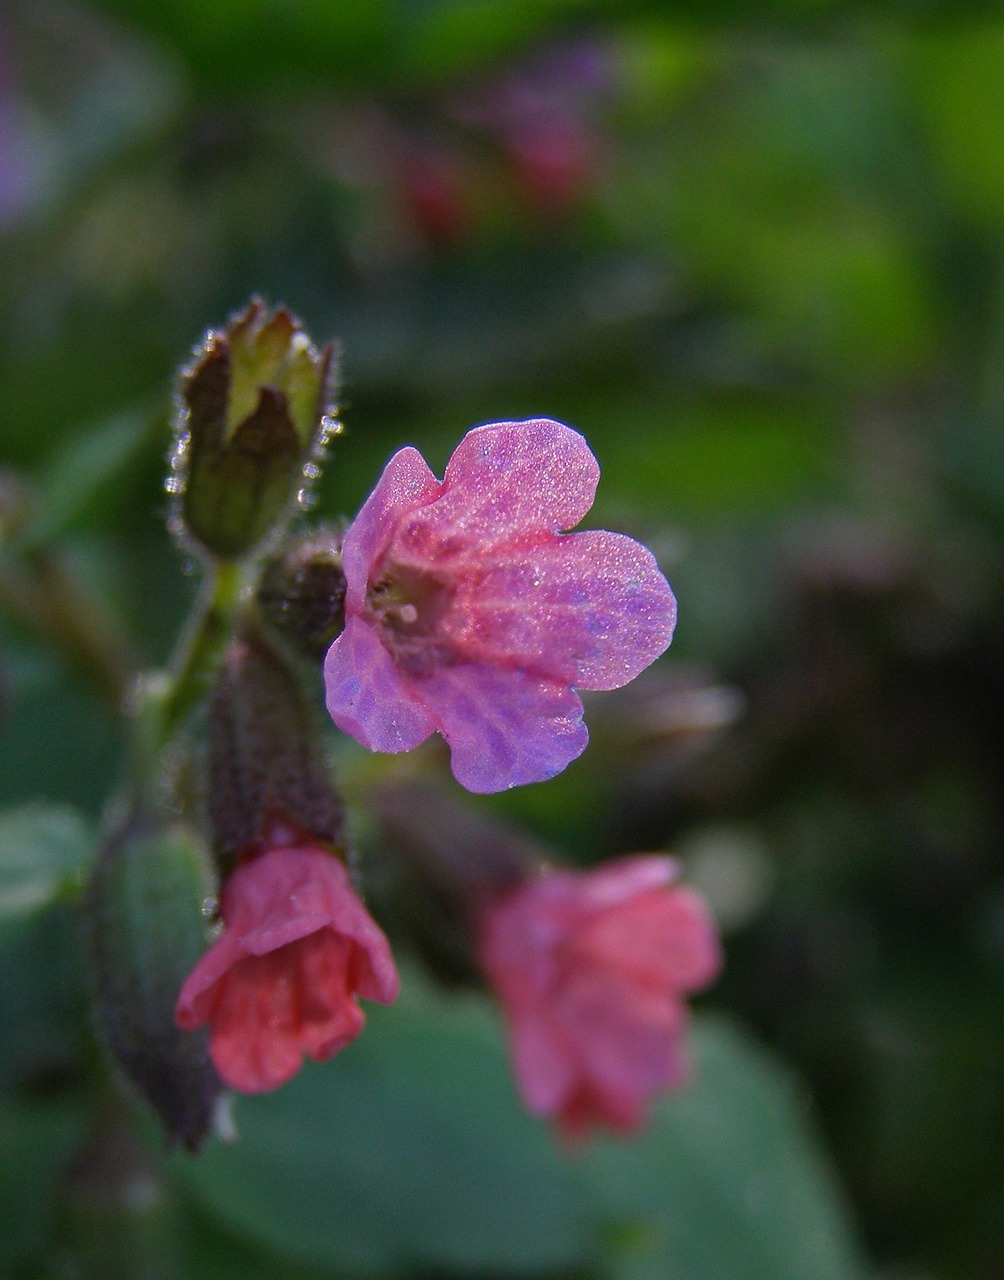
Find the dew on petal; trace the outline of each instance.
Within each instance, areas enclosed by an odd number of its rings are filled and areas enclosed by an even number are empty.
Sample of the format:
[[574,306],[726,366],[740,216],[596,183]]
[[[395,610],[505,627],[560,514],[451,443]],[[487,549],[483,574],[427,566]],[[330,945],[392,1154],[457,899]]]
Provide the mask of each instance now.
[[[595,493],[599,466],[581,435],[560,423],[537,419],[475,427],[455,449],[440,484],[413,447],[396,453],[345,538],[346,628],[364,626],[374,639],[365,659],[371,672],[365,696],[347,681],[349,664],[361,661],[361,637],[333,645],[326,661],[329,709],[337,725],[374,749],[405,750],[436,729],[449,743],[454,774],[475,792],[552,778],[584,749],[586,738],[575,688],[611,689],[630,681],[668,647],[675,622],[675,600],[650,551],[623,535],[601,532],[567,533],[586,513]],[[559,693],[566,703],[556,715],[549,704]]]

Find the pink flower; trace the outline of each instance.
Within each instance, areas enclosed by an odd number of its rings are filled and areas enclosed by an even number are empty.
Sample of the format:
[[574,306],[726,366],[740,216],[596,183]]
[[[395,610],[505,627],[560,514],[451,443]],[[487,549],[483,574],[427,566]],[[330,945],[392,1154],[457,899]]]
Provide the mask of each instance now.
[[481,965],[500,1000],[510,1026],[514,1072],[529,1111],[554,1118],[563,1132],[572,1138],[594,1123],[627,1132],[643,1123],[648,1102],[659,1092],[682,1085],[689,1075],[683,1044],[689,1019],[683,997],[712,981],[721,964],[715,929],[701,900],[688,889],[675,887],[676,865],[668,857],[639,855],[616,860],[590,872],[554,871],[528,882],[493,904],[484,915],[480,939]]
[[414,448],[401,449],[392,459],[343,540],[346,627],[326,655],[327,708],[338,727],[374,751],[397,752],[413,749],[436,730],[448,741],[454,776],[472,792],[491,792],[552,777],[584,751],[588,738],[576,689],[614,689],[630,681],[670,645],[676,614],[675,598],[649,550],[624,535],[600,531],[561,533],[579,522],[592,504],[599,475],[598,464],[580,434],[552,420],[483,425],[469,432],[454,452],[440,483]]
[[387,939],[356,896],[342,861],[305,836],[297,843],[279,845],[239,865],[223,886],[221,907],[224,930],[196,966],[182,987],[174,1013],[179,1026],[188,1031],[210,1023],[210,1053],[220,1077],[231,1087],[247,1094],[278,1088],[299,1070],[304,1053],[319,1061],[331,1057],[359,1035],[365,1020],[355,996],[391,1003],[398,995],[399,981]]

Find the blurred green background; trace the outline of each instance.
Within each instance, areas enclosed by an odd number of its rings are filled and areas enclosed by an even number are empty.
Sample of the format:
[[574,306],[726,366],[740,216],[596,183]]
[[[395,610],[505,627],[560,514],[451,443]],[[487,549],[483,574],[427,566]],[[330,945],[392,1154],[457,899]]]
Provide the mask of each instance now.
[[[0,9],[0,463],[0,1120],[0,1276],[499,1277],[983,1280],[1004,1276],[1004,899],[1001,700],[1004,543],[1004,20],[997,5],[813,0],[707,4],[538,0],[89,0],[4,0]],[[353,513],[394,447],[416,443],[438,471],[467,427],[485,421],[546,414],[585,433],[604,468],[592,525],[626,530],[654,547],[681,601],[674,648],[638,685],[590,704],[591,749],[560,778],[483,804],[581,863],[635,849],[670,849],[711,902],[726,938],[727,969],[697,1017],[698,1084],[661,1106],[649,1135],[634,1145],[599,1140],[571,1161],[514,1102],[496,1016],[479,996],[442,994],[409,967],[405,997],[334,1063],[310,1067],[285,1091],[236,1106],[242,1143],[191,1159],[105,1125],[100,1153],[83,1151],[87,1011],[74,912],[65,889],[89,858],[101,809],[119,769],[119,730],[82,674],[23,624],[24,583],[54,572],[88,584],[144,664],[164,662],[197,581],[165,533],[162,482],[174,372],[201,334],[255,294],[292,307],[316,339],[344,342],[344,425],[319,493],[318,514]],[[343,750],[346,778],[365,779],[368,758]]]

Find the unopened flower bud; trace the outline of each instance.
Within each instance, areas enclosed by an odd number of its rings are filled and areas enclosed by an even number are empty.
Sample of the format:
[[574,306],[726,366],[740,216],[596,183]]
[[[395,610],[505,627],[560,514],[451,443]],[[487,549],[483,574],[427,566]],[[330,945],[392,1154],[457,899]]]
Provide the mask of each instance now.
[[342,564],[340,530],[320,529],[302,537],[292,538],[266,564],[258,592],[258,603],[269,624],[298,653],[309,660],[320,661],[344,626],[345,579]]
[[237,558],[253,550],[287,520],[298,498],[302,501],[319,471],[318,461],[328,438],[337,430],[333,398],[337,359],[334,344],[317,351],[295,318],[283,307],[271,313],[256,299],[223,331],[210,331],[182,378],[179,396],[178,435],[167,488],[177,497],[176,531],[222,559]]
[[218,1096],[222,1086],[210,1062],[205,1038],[183,1034],[175,1025],[173,1011],[180,985],[206,946],[206,918],[204,910],[210,883],[206,856],[197,838],[179,826],[166,827],[154,818],[133,818],[105,846],[96,865],[88,902],[98,1020],[111,1052],[121,1070],[159,1115],[170,1138],[195,1150],[213,1127]]

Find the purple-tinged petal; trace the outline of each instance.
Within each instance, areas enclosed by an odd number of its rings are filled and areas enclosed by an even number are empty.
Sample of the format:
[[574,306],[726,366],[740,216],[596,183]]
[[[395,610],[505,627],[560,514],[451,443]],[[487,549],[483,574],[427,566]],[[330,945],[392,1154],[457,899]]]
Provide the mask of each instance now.
[[472,792],[488,793],[552,778],[582,753],[588,743],[588,732],[582,720],[582,702],[570,688],[547,678],[517,670],[505,670],[477,664],[460,664],[441,668],[416,685],[422,697],[434,715],[437,727],[450,745],[452,771],[459,783]]
[[528,1109],[533,1113],[545,1116],[559,1111],[575,1092],[577,1072],[566,1051],[558,1039],[546,1016],[527,1014],[513,1025],[511,1050],[514,1073],[521,1083],[524,1100]]
[[577,525],[592,505],[599,476],[598,465],[583,436],[563,424],[544,419],[521,422],[488,424],[467,433],[450,459],[440,495],[402,524],[399,545],[405,555],[412,551],[432,563],[459,556],[484,556],[498,543],[518,535],[565,530]]
[[635,978],[630,955],[625,959],[610,958],[609,967],[603,968],[586,963],[569,964],[560,1005],[554,1015],[566,1042],[579,1046],[581,1072],[603,1093],[633,1095],[648,1093],[673,1080],[680,1063],[678,1044],[688,1025],[683,997],[667,984],[656,990]]
[[684,1043],[689,1022],[685,996],[711,980],[720,966],[720,950],[708,912],[696,895],[675,885],[676,865],[670,858],[629,856],[588,872],[550,871],[487,904],[481,923],[478,951],[481,963],[505,1010],[511,1031],[513,1060],[521,1093],[532,1110],[551,1115],[570,1138],[595,1124],[628,1131],[639,1126],[654,1095],[683,1083],[691,1073]]
[[675,623],[677,603],[651,552],[625,535],[598,530],[545,537],[529,545],[503,549],[499,562],[462,584],[450,621],[451,638],[458,651],[474,661],[539,671],[580,688],[611,690],[629,682],[669,646]]
[[430,712],[416,699],[375,630],[356,616],[349,619],[342,633],[333,643],[326,656],[324,666],[327,709],[337,727],[371,750],[393,753],[414,749],[438,727]]
[[575,682],[579,687],[601,691],[618,688],[632,680],[669,647],[675,627],[677,610],[675,598],[651,551],[627,536],[603,531],[589,531],[570,536],[582,567],[588,567],[588,603],[582,608],[585,631],[595,639],[595,652],[580,659]]
[[407,447],[394,454],[386,466],[376,486],[362,507],[346,534],[342,551],[344,572],[346,580],[346,610],[350,616],[359,611],[364,601],[368,579],[375,563],[391,540],[398,522],[403,514],[431,501],[440,488],[438,481],[419,452],[414,447]]
[[678,880],[680,871],[678,862],[669,855],[647,853],[623,856],[592,868],[586,877],[574,872],[553,872],[546,879],[548,889],[552,880],[560,881],[551,892],[574,903],[577,912],[597,913],[617,908],[642,894],[668,888]]

